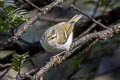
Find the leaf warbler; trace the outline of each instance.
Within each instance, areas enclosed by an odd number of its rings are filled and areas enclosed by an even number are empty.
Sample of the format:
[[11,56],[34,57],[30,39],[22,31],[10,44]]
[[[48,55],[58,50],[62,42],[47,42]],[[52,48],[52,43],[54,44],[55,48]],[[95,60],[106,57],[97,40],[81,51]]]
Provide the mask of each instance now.
[[73,31],[75,23],[79,21],[82,17],[82,15],[78,15],[76,14],[73,18],[66,22],[62,22],[55,25],[47,29],[42,36],[41,40],[40,41],[41,44],[46,51],[52,53],[57,53],[61,52],[65,50],[69,51],[70,47],[71,43],[72,45],[73,35]]

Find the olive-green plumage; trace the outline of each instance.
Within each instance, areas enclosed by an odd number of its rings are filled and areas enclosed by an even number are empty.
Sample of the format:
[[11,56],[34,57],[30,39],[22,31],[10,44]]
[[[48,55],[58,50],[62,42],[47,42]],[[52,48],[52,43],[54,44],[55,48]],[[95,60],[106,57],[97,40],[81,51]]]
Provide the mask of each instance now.
[[44,35],[41,40],[41,43],[44,48],[48,51],[50,52],[54,52],[54,49],[56,51],[60,49],[62,50],[66,49],[64,50],[68,50],[69,49],[72,42],[73,34],[72,36],[73,32],[74,26],[77,21],[78,23],[78,20],[83,16],[81,15],[75,15],[74,17],[67,22],[62,22],[55,25],[51,27],[47,30],[45,31]]

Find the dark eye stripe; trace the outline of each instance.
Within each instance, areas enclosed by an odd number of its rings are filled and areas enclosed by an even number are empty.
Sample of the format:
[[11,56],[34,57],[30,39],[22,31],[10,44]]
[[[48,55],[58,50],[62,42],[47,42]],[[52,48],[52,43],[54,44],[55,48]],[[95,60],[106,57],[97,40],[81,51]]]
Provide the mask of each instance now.
[[53,36],[48,39],[51,40],[57,37],[58,36]]

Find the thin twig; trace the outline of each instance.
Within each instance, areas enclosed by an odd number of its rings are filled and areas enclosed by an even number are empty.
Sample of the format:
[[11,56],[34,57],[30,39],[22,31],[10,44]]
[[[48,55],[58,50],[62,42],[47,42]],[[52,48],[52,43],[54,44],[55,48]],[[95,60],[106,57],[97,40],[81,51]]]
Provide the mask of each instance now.
[[12,65],[9,63],[7,64],[0,64],[0,68],[8,67]]
[[106,29],[110,29],[109,28],[101,23],[100,23],[90,16],[85,12],[81,10],[74,5],[71,5],[72,8],[78,11],[89,18],[90,19],[95,23]]
[[40,11],[42,11],[41,8],[40,8],[34,4],[30,1],[28,0],[24,0],[33,7],[39,10]]
[[35,68],[37,67],[31,57],[29,60],[32,66]]
[[0,80],[2,80],[3,77],[8,73],[11,68],[10,66],[0,77]]
[[[41,76],[51,68],[61,60],[62,61],[63,61],[69,57],[69,56],[73,54],[76,49],[76,47],[86,41],[88,41],[94,38],[103,39],[109,38],[113,36],[114,33],[116,33],[120,32],[120,24],[118,25],[113,27],[113,29],[109,29],[102,31],[89,34],[81,38],[77,41],[73,43],[71,47],[73,49],[71,51],[67,52],[63,53],[65,52],[59,53],[62,54],[57,57],[59,57],[59,61],[58,58],[55,57],[51,58],[51,59],[44,67],[40,68],[40,70],[33,76],[36,77],[36,76],[39,77]],[[60,56],[63,55],[62,57]]]
[[[80,38],[87,34],[94,28],[96,28],[94,27],[98,24],[94,23],[89,27],[89,28],[79,35],[76,39]],[[98,22],[101,22],[101,20],[98,20]]]
[[[27,23],[21,30],[16,33],[15,34],[15,35],[10,38],[6,41],[3,42],[3,45],[5,45],[15,40],[19,39],[20,36],[26,32],[37,19],[41,16],[45,14],[49,11],[54,7],[60,4],[61,2],[62,4],[64,0],[55,0],[55,1],[48,5],[43,8],[42,7],[42,12],[38,13],[39,14],[30,19]],[[1,48],[0,47],[0,49],[1,49]]]
[[[85,48],[82,52],[78,52],[82,54],[83,52],[83,54],[80,58],[80,62],[79,63],[80,67],[79,65],[78,68],[73,71],[68,77],[67,80],[71,80],[72,76],[74,76],[74,74],[75,74],[81,70],[81,68],[85,67],[84,66],[84,63],[87,62],[86,58],[90,55],[88,51],[89,51],[92,46],[96,44],[99,40],[99,39],[94,40],[90,45],[87,46],[89,47]],[[86,55],[86,53],[87,53],[87,54]],[[81,64],[82,64],[82,65],[81,66]]]
[[[34,80],[35,79],[44,75],[44,73],[51,69],[53,67],[55,66],[53,65],[60,64],[64,61],[70,56],[79,48],[81,47],[83,43],[92,39],[98,38],[96,39],[103,39],[101,40],[106,39],[112,37],[114,33],[119,33],[120,31],[120,24],[113,26],[113,28],[105,30],[98,32],[91,33],[87,35],[86,35],[83,37],[79,39],[72,44],[71,49],[69,52],[65,52],[65,51],[56,55],[59,55],[57,57],[55,56],[51,58],[49,62],[47,62],[47,64],[41,68],[39,69],[40,70],[36,69],[31,71],[34,73],[35,70],[36,73],[36,70],[39,70],[37,72],[37,73],[33,75]],[[29,71],[27,74],[23,74],[25,78],[25,76],[29,77],[28,76],[31,78],[30,74],[29,76]],[[61,63],[58,62],[62,61],[61,62]]]

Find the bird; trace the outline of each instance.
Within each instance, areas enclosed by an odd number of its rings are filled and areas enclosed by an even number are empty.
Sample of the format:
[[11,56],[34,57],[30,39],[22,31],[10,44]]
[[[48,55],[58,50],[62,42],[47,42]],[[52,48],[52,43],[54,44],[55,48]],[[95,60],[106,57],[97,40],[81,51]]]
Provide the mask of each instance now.
[[40,40],[40,42],[42,46],[45,50],[46,51],[50,53],[59,53],[63,51],[69,51],[70,49],[71,43],[72,45],[73,37],[73,31],[75,24],[76,23],[84,16],[80,14],[79,15],[77,14],[73,16],[70,20],[65,22],[61,22],[55,25],[48,28],[43,34]]

